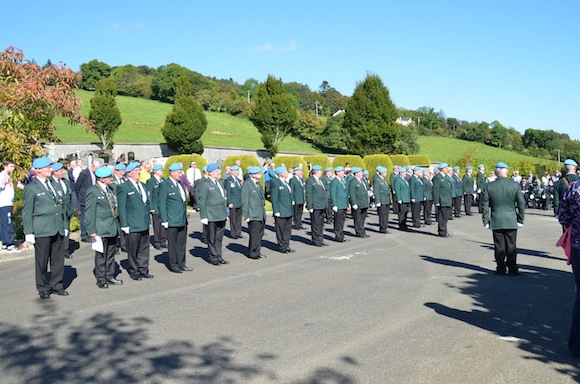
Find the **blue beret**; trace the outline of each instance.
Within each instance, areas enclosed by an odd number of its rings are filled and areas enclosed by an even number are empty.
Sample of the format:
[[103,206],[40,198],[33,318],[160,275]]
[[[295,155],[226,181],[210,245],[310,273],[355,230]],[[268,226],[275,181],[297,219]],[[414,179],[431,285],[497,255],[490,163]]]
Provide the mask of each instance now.
[[52,162],[51,161],[48,157],[42,157],[35,159],[33,162],[33,168],[37,169],[41,169],[50,166]]
[[278,176],[279,175],[286,171],[288,169],[284,166],[280,166],[275,168],[275,172]]
[[387,168],[382,166],[378,166],[376,170],[380,173],[385,173],[387,172]]
[[126,165],[123,163],[119,163],[115,165],[115,170],[119,170],[117,171],[124,170],[122,171],[126,170]]
[[468,165],[467,167],[466,165],[466,170],[471,170],[474,168],[472,166]]
[[400,168],[398,165],[394,165],[393,168],[394,170]]
[[181,163],[177,162],[178,163],[173,163],[169,166],[168,170],[170,171],[174,171],[183,170],[183,167]]
[[578,166],[578,165],[575,160],[570,159],[568,159],[564,161],[564,165],[569,165]]
[[369,171],[368,170],[364,170],[363,173],[363,175],[368,175],[369,173]]
[[322,167],[319,165],[314,165],[312,168],[313,171],[317,171],[322,170]]
[[448,164],[446,163],[442,163],[439,165],[439,169],[447,168],[448,166]]
[[478,167],[478,169],[484,168],[485,167],[484,164],[479,164]]
[[298,171],[302,170],[302,168],[297,166],[298,167],[293,168],[293,171]]
[[62,163],[58,162],[56,164],[55,162],[52,166],[53,171],[57,171],[63,168],[65,166]]
[[408,170],[410,170],[414,168],[410,165],[409,165],[405,168]]
[[459,170],[460,170],[460,167],[458,166],[454,166],[453,169],[454,171]]
[[325,172],[331,172],[333,170],[332,167],[327,167],[325,170]]
[[406,172],[406,168],[402,167],[400,167],[398,171],[400,173],[404,173]]
[[413,171],[418,171],[422,170],[422,168],[418,166],[414,166],[416,167],[413,167]]
[[216,163],[211,163],[207,165],[207,172],[212,172],[219,169],[219,165]]
[[339,172],[344,171],[344,167],[342,166],[338,166],[334,168],[335,173],[336,172]]
[[202,170],[203,172],[207,172],[207,165],[203,165],[205,166],[202,166]]
[[261,167],[257,166],[250,166],[248,169],[248,173],[251,174],[256,174],[260,172],[262,170]]
[[156,164],[156,165],[152,167],[152,171],[156,171],[161,169],[163,168],[162,164]]
[[509,168],[507,164],[503,162],[500,162],[496,164],[496,168],[507,168],[505,169]]
[[235,165],[231,166],[230,169],[232,171],[236,171],[240,169],[241,168]]
[[424,173],[430,172],[430,169],[429,168],[425,168],[421,171]]
[[351,169],[352,173],[355,174],[362,171],[363,170],[359,167],[355,167]]
[[130,162],[126,167],[125,172],[128,173],[141,166],[139,162]]
[[95,176],[98,178],[104,178],[111,177],[112,175],[112,170],[108,166],[104,166],[99,168],[95,171]]

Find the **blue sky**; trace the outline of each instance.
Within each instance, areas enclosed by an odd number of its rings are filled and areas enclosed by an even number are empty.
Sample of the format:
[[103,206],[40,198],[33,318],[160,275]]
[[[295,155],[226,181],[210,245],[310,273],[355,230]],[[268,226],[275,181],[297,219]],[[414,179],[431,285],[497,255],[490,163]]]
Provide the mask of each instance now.
[[359,2],[301,1],[284,2],[266,1],[177,1],[157,2],[128,0],[85,2],[64,0],[57,2],[10,2],[3,6],[3,17],[0,26],[0,50],[10,45],[23,49],[27,57],[42,65],[50,58],[53,63],[63,62],[76,71],[81,64],[96,58],[112,66],[129,64],[156,67],[174,62],[208,76],[231,78],[241,84],[250,77],[263,82],[270,73],[286,82],[294,81],[307,84],[315,91],[323,81],[350,97],[356,85],[370,72],[381,76],[396,106],[411,109],[427,106],[444,111],[446,116],[471,121],[498,121],[523,133],[528,128],[549,129],[568,134],[574,139],[580,139],[580,123],[574,112],[580,105],[580,2],[576,0],[430,1],[363,1]]

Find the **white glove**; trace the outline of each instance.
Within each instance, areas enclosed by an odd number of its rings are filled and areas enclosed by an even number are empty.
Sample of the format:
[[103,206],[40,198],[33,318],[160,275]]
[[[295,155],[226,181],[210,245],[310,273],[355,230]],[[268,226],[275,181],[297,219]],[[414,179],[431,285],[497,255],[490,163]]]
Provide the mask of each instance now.
[[439,203],[435,205],[438,207],[441,205]]
[[29,234],[25,235],[25,240],[26,242],[31,244],[35,244],[35,235],[33,234]]
[[63,231],[65,232],[65,236],[68,236],[69,235],[69,231],[70,230],[66,229]]
[[313,209],[309,209],[309,212],[312,213],[313,213],[314,210]]
[[245,220],[246,223],[250,222],[250,218],[248,218],[246,219]]
[[477,193],[481,193],[481,189],[479,189],[478,188]]
[[357,206],[356,204],[352,206],[353,211],[354,210],[357,210],[358,208],[358,204]]
[[411,202],[414,203],[417,201],[415,199],[411,199]]
[[542,199],[545,199],[546,197],[546,195],[542,195]]
[[402,200],[398,200],[398,204],[402,204]]
[[280,213],[278,212],[279,213],[274,213],[275,218],[276,217],[280,217]]
[[164,222],[160,224],[162,225],[165,229],[168,229],[168,222]]
[[207,225],[208,225],[208,218],[203,218],[200,220],[202,224]]
[[524,225],[523,224],[518,222],[517,225],[518,228],[522,228]]
[[129,234],[129,227],[122,227],[121,229],[125,234]]
[[490,227],[490,225],[489,224],[485,224],[484,228],[485,227],[487,229],[491,228]]
[[381,203],[376,203],[376,207],[381,207]]
[[332,209],[335,213],[336,212],[338,211],[338,207],[337,206],[333,206]]
[[534,199],[535,198],[534,195],[530,195],[530,199]]

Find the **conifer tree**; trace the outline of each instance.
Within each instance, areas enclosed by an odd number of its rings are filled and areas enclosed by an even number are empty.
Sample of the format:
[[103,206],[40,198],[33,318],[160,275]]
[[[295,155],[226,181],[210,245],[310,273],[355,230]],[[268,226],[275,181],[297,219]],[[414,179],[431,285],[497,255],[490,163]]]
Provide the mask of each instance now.
[[101,141],[103,150],[111,149],[113,145],[113,138],[122,122],[120,111],[116,105],[115,97],[117,94],[117,88],[115,83],[110,78],[102,79],[97,82],[94,97],[90,99],[91,106],[88,119],[92,121],[92,130],[98,136]]

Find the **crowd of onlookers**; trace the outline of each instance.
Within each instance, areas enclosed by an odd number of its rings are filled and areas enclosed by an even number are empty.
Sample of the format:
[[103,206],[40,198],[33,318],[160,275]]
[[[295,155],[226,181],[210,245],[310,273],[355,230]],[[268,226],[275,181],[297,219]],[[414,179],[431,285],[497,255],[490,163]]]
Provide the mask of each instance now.
[[554,203],[554,199],[556,195],[555,184],[562,177],[561,172],[555,171],[551,174],[546,170],[541,177],[531,172],[528,173],[527,177],[520,175],[519,170],[514,170],[510,179],[519,183],[526,202],[526,207],[531,209],[554,210],[555,215],[557,207]]

